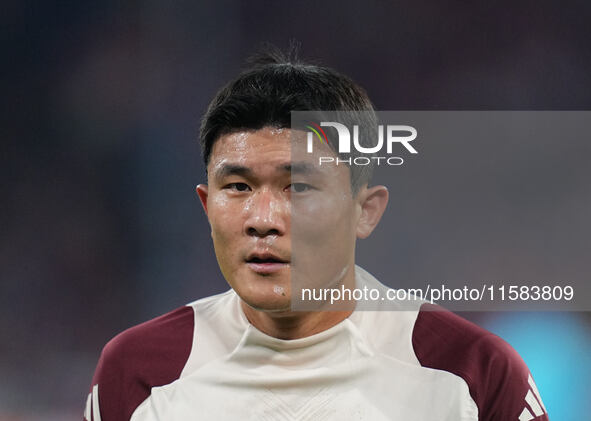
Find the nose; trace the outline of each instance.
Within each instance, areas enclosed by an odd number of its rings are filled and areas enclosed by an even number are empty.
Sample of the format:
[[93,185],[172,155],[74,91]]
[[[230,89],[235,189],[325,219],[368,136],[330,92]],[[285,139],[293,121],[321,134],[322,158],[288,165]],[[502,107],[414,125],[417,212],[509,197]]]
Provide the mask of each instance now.
[[289,210],[289,201],[282,197],[282,195],[268,190],[261,190],[254,193],[251,197],[247,209],[248,214],[245,223],[245,232],[250,236],[264,237],[272,235],[281,236],[285,234],[288,226]]

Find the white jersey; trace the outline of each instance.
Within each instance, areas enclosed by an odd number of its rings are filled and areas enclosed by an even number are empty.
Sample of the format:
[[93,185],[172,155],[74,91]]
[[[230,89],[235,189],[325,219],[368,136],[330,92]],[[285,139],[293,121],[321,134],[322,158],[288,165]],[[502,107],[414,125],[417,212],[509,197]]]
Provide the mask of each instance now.
[[[87,421],[286,420],[365,420],[369,421],[402,420],[472,421],[483,420],[548,420],[547,415],[538,391],[524,363],[510,346],[496,336],[451,313],[419,301],[403,311],[355,311],[346,319],[329,329],[303,339],[283,340],[268,336],[249,323],[242,311],[239,297],[231,290],[226,293],[202,299],[161,317],[130,329],[113,339],[104,349],[88,399],[85,417]],[[356,268],[357,285],[384,287],[362,268]]]

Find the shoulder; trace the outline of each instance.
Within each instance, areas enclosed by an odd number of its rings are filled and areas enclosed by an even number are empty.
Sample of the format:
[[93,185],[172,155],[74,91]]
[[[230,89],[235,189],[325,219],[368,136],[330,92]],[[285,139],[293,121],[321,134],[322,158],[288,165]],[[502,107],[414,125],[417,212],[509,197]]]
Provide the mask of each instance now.
[[431,304],[424,304],[419,311],[412,333],[412,346],[420,364],[425,367],[447,371],[464,379],[479,410],[481,420],[546,420],[547,416],[537,389],[527,366],[517,352],[504,340],[488,331],[451,312]]
[[101,354],[92,383],[91,395],[87,403],[86,420],[91,421],[98,419],[113,421],[128,420],[135,409],[150,393],[152,387],[170,383],[179,377],[190,354],[193,340],[194,324],[194,311],[192,307],[186,306],[126,330],[116,336],[105,345]]
[[[139,405],[151,395],[152,388],[169,385],[199,365],[201,360],[211,355],[216,355],[216,344],[227,337],[230,331],[239,331],[238,316],[235,293],[230,290],[224,293],[203,298],[156,318],[123,331],[108,342],[103,349],[94,375],[85,410],[85,420],[90,421],[128,421]],[[196,347],[196,330],[198,330],[200,343],[207,345]]]
[[472,358],[468,361],[461,355],[468,354],[474,357],[488,358],[498,356],[510,360],[520,358],[507,343],[499,337],[454,313],[432,304],[422,304],[414,325],[412,338],[413,346],[417,355],[422,362],[442,363],[454,365],[459,363],[466,368],[477,361]]
[[[101,355],[101,362],[107,362],[119,366],[127,371],[154,371],[169,372],[173,368],[183,364],[190,349],[192,341],[194,326],[194,313],[192,307],[185,306],[128,329],[117,335],[106,344]],[[160,355],[167,355],[166,361],[160,361],[154,365],[154,358]],[[147,360],[151,363],[149,368],[143,365]]]

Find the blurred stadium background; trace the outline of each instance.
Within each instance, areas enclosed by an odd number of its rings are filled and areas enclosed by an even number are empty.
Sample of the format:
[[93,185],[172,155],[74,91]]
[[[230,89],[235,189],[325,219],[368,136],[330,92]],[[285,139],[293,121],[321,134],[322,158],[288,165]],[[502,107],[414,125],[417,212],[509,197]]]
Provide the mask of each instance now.
[[[113,1],[91,2],[8,0],[2,4],[3,91],[0,218],[0,421],[80,421],[91,378],[102,345],[119,331],[198,298],[226,290],[211,248],[208,227],[193,187],[205,178],[196,141],[200,117],[213,93],[239,70],[245,58],[264,40],[285,48],[293,37],[302,43],[302,55],[342,71],[363,85],[380,110],[591,110],[591,52],[589,48],[591,4],[583,1],[461,2],[456,1],[378,2],[286,2],[222,0],[214,2]],[[591,317],[589,313],[502,313],[463,314],[508,340],[522,355],[532,370],[553,421],[581,420],[591,413]]]

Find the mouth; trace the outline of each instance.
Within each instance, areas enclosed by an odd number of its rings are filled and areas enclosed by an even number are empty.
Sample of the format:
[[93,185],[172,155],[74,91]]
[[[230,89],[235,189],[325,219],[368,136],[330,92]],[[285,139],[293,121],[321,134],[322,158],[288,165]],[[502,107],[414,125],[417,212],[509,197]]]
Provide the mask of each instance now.
[[279,271],[289,266],[289,261],[273,254],[267,253],[252,253],[246,260],[248,267],[255,272],[259,274],[266,275],[274,273]]

